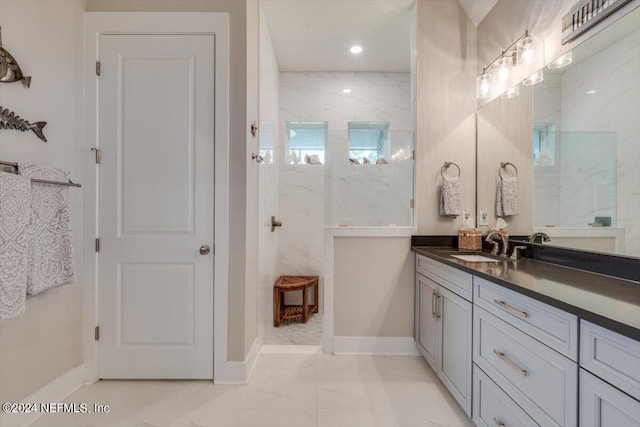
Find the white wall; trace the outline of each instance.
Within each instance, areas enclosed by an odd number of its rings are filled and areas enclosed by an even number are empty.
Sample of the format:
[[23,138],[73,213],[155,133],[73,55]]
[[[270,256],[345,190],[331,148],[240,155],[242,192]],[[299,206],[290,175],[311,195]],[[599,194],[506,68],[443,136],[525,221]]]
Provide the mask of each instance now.
[[[83,157],[91,154],[82,152],[82,45],[84,1],[66,0],[35,0],[31,1],[0,1],[0,20],[4,47],[16,57],[24,73],[33,77],[31,89],[25,89],[21,83],[0,84],[0,104],[29,121],[48,121],[44,131],[49,143],[43,143],[31,132],[24,133],[11,130],[0,130],[0,159],[13,162],[21,161],[45,164],[70,171],[74,181],[83,183]],[[0,402],[17,402],[59,376],[82,363],[81,325],[82,321],[82,283],[76,283],[27,298],[26,314],[0,323]],[[70,188],[70,202],[76,270],[76,277],[82,278],[83,189]]]
[[416,181],[417,234],[457,235],[461,220],[439,216],[438,186],[442,183],[440,170],[445,161],[454,161],[461,169],[461,203],[463,208],[470,207],[475,218],[476,168],[476,110],[475,87],[476,59],[476,29],[456,0],[420,0],[418,4],[417,69],[417,148]]
[[410,239],[401,237],[381,237],[359,238],[338,237],[334,238],[334,332],[335,336],[366,337],[413,337],[414,280],[415,270],[414,257],[410,249]]
[[264,161],[259,166],[259,291],[258,295],[259,305],[259,313],[258,334],[261,338],[266,336],[265,329],[273,328],[273,286],[278,277],[280,231],[271,232],[270,224],[271,215],[280,220],[279,209],[279,165],[282,159],[273,148],[279,140],[280,132],[279,119],[279,69],[266,19],[261,8],[260,13],[260,111],[259,136],[260,152],[264,157]]

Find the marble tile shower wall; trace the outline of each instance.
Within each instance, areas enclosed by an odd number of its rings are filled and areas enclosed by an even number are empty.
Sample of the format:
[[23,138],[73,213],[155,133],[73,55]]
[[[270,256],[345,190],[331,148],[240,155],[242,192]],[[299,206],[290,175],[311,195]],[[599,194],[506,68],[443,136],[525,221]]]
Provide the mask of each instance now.
[[[637,140],[640,133],[640,81],[637,74],[640,67],[640,30],[637,30],[596,55],[592,56],[577,66],[564,73],[562,81],[562,125],[567,129],[580,129],[586,131],[617,131],[617,226],[625,228],[625,253],[640,257],[640,174],[640,145]],[[566,184],[568,189],[577,188],[584,177],[579,175]],[[580,210],[581,199],[565,205],[575,211]],[[582,169],[587,174],[591,173],[589,167]],[[586,94],[590,90],[596,90],[596,94]],[[594,103],[591,97],[601,97]],[[604,76],[594,81],[593,76]],[[576,194],[570,189],[567,194]]]
[[[409,151],[411,134],[407,131],[412,128],[410,94],[411,90],[410,73],[340,72],[281,72],[280,77],[280,136],[277,148],[277,157],[285,159],[284,124],[289,121],[327,121],[328,135],[325,165],[289,165],[284,162],[280,163],[280,213],[284,224],[280,236],[280,274],[312,274],[321,276],[324,265],[324,226],[330,225],[348,224],[352,226],[411,225],[410,199],[413,192],[413,165],[412,161],[381,166],[370,165],[351,166],[348,160],[348,122],[353,121],[389,121],[392,140],[407,141]],[[350,94],[342,91],[347,88],[351,89]],[[395,144],[393,148],[400,148],[400,144]]]

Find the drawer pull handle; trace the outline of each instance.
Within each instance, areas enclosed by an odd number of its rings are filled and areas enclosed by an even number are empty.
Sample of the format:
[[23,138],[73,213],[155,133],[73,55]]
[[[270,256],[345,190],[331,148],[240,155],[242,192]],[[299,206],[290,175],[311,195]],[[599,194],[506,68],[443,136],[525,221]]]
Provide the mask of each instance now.
[[434,289],[432,293],[432,298],[431,302],[432,306],[432,318],[434,318],[436,317],[435,304],[436,293]]
[[493,419],[497,427],[504,427],[505,425],[499,418],[495,417]]
[[521,317],[525,318],[529,317],[528,313],[525,312],[517,309],[511,306],[504,301],[494,299],[494,303],[498,304],[500,307],[509,312]]
[[494,349],[493,352],[504,362],[510,367],[517,372],[523,376],[527,376],[528,375],[528,371],[524,369],[521,368],[511,360],[502,352],[500,352]]

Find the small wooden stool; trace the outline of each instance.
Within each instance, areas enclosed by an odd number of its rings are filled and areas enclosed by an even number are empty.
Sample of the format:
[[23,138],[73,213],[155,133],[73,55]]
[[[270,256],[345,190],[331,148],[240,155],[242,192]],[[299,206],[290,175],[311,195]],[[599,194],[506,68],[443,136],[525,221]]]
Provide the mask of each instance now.
[[[303,323],[307,322],[309,317],[309,313],[318,313],[318,301],[319,297],[318,284],[319,276],[280,276],[274,286],[274,326],[279,327],[282,321],[296,319],[302,319]],[[284,305],[284,293],[302,290],[302,305]],[[314,304],[310,305],[308,302],[308,289],[313,287],[314,297]]]

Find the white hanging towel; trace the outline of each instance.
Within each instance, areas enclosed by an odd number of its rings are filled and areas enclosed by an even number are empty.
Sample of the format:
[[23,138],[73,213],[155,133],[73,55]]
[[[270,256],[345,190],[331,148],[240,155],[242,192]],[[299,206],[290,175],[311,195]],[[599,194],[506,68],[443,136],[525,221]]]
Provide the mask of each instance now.
[[502,177],[497,190],[496,205],[496,213],[498,217],[514,215],[520,214],[518,182],[517,177]]
[[459,177],[445,177],[444,178],[440,196],[440,216],[458,216],[461,214],[460,201],[461,190],[460,186]]
[[9,173],[0,172],[0,320],[8,319],[25,313],[29,260],[29,228],[30,218],[31,184],[30,179]]
[[[27,291],[28,295],[34,295],[52,288],[69,284],[75,281],[74,261],[69,204],[69,186],[33,182],[31,196],[31,216],[29,254],[29,274]],[[29,178],[33,178],[64,182],[69,181],[69,173],[53,167],[23,163],[19,163],[18,168],[19,174]]]

